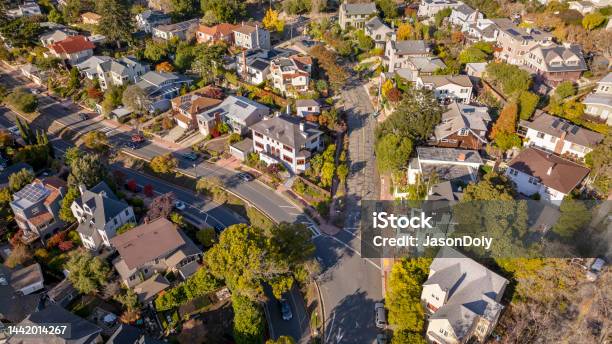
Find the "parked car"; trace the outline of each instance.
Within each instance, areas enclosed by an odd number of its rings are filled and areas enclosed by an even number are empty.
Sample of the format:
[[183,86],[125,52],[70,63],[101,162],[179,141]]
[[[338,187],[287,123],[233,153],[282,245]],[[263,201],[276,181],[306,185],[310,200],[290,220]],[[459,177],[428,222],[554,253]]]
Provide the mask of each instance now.
[[375,323],[378,328],[386,328],[387,324],[387,322],[386,311],[383,303],[375,303],[374,307],[375,315]]
[[184,158],[191,161],[195,161],[198,159],[198,155],[195,152],[191,151],[193,152],[189,152],[182,155],[183,157]]
[[79,116],[80,119],[83,120],[83,121],[88,119],[89,118],[87,114],[83,113],[80,113]]
[[18,127],[17,126],[13,126],[9,128],[6,129],[10,132],[10,133],[16,136],[20,136],[20,132]]
[[178,201],[175,201],[174,205],[176,209],[181,211],[186,209],[186,205],[182,201],[176,200]]
[[254,180],[254,178],[251,174],[246,172],[241,172],[243,173],[239,173],[238,176],[240,179],[246,182],[248,182]]
[[597,280],[597,279],[605,267],[606,263],[606,261],[602,258],[597,258],[593,263],[590,268],[588,272],[587,270],[586,276],[589,281],[593,281]]
[[281,311],[283,320],[285,320],[287,321],[292,319],[292,315],[291,308],[287,300],[285,299],[281,299],[280,302]]

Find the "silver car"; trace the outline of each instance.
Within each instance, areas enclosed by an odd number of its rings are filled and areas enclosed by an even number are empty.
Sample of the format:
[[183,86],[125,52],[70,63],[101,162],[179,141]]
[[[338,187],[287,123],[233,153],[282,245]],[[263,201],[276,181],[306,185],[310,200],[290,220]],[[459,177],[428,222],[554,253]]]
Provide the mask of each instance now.
[[375,323],[378,328],[382,328],[382,329],[386,328],[387,324],[386,311],[383,303],[375,303],[375,310],[374,308],[375,314]]

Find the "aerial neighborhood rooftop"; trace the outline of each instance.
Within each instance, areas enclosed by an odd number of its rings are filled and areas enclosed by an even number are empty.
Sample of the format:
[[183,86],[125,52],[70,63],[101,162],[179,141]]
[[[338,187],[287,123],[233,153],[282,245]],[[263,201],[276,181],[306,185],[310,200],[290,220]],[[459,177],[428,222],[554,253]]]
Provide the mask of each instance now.
[[[11,325],[0,332],[0,340],[9,343],[267,343],[457,344],[462,343],[605,343],[609,336],[610,236],[612,183],[612,2],[605,0],[573,1],[441,0],[259,1],[99,0],[19,1],[2,2],[0,13],[0,322]],[[378,231],[384,209],[411,216],[408,228],[392,224]],[[20,330],[27,328],[43,330],[36,338]]]

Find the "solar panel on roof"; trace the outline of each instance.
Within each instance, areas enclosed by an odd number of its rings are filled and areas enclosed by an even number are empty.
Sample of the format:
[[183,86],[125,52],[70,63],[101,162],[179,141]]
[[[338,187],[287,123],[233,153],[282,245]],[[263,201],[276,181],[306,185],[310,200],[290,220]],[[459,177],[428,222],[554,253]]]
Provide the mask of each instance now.
[[579,127],[577,126],[572,126],[571,130],[570,131],[571,133],[575,135],[579,131]]
[[237,101],[235,104],[238,106],[239,106],[243,108],[247,108],[248,106],[247,104],[241,101]]
[[519,35],[519,33],[513,29],[509,29],[508,32],[509,33],[513,35]]
[[559,119],[555,119],[552,124],[553,129],[554,128],[557,128],[558,124],[559,126],[560,121]]

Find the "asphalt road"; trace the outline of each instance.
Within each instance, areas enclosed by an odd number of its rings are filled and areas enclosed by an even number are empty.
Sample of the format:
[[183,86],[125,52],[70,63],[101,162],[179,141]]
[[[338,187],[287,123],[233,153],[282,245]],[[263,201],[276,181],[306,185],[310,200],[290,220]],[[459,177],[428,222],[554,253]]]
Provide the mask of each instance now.
[[[325,343],[373,343],[378,332],[374,326],[373,311],[373,304],[382,299],[381,282],[378,262],[360,258],[358,231],[344,230],[336,236],[321,235],[313,229],[313,241],[316,247],[316,254],[323,270],[319,282],[325,311],[326,331]],[[236,177],[237,172],[224,167],[201,161],[194,169],[192,162],[181,157],[182,150],[173,152],[151,142],[147,142],[136,150],[123,150],[128,153],[144,159],[149,160],[156,156],[170,152],[179,158],[179,167],[183,172],[200,177],[217,176],[224,182],[226,188],[252,203],[276,221],[296,222],[313,225],[300,209],[271,189],[256,181],[245,182]],[[31,125],[48,131],[54,120],[81,134],[93,130],[106,131],[110,143],[119,148],[132,139],[130,134],[117,131],[93,120],[82,121],[79,117],[80,109],[68,100],[60,104],[50,97],[41,96],[41,114]],[[169,184],[143,175],[132,175],[143,185],[147,183],[154,185],[154,189],[159,192],[171,190],[190,207],[186,210],[187,216],[196,217],[210,224],[217,221],[226,226],[240,220],[228,213],[227,209],[210,203],[206,204],[196,196]],[[276,321],[280,315],[278,307],[269,307],[275,336],[290,335],[302,343],[308,342],[309,332],[306,326],[309,320],[304,317],[296,316],[290,321]],[[24,85],[24,81],[13,72],[3,71],[0,75],[0,82],[10,86]],[[5,108],[0,108],[0,124],[6,127],[14,125],[14,114]],[[302,303],[289,299],[294,314],[306,314]],[[73,144],[50,136],[55,147],[60,150],[64,150]],[[355,100],[361,103],[368,98],[357,96]],[[354,191],[349,183],[349,193]],[[211,214],[207,219],[205,214]]]

